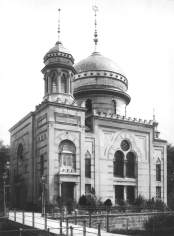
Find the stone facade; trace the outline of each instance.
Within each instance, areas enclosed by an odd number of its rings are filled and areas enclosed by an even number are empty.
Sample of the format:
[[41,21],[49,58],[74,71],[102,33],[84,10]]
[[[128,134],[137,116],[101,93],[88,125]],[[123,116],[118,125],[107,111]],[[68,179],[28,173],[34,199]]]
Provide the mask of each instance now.
[[[11,176],[13,206],[21,208],[31,204],[40,204],[44,188],[47,203],[55,204],[61,196],[65,204],[69,201],[78,201],[81,195],[89,193],[94,187],[96,195],[104,201],[109,198],[114,204],[124,200],[131,202],[140,194],[148,199],[155,198],[167,201],[167,192],[166,141],[159,138],[156,121],[139,120],[128,117],[126,113],[126,108],[130,101],[130,97],[127,93],[128,85],[127,77],[120,72],[112,61],[95,52],[86,59],[74,66],[74,60],[71,54],[65,49],[61,43],[57,42],[55,46],[45,55],[44,60],[45,66],[42,71],[44,75],[45,91],[42,103],[37,106],[34,112],[30,113],[10,129],[11,137]],[[44,175],[44,183],[42,178]]]

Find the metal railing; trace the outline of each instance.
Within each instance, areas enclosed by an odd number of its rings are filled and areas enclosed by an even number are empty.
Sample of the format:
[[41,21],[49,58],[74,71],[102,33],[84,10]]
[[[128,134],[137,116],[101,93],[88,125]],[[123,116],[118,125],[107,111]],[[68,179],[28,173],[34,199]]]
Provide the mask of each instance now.
[[[14,231],[18,231],[20,236],[22,236],[22,232],[27,231],[44,231],[48,233],[50,236],[50,232],[55,234],[56,235],[61,235],[72,236],[78,231],[83,236],[87,236],[88,233],[93,234],[97,236],[101,236],[101,225],[102,224],[98,223],[96,232],[91,231],[87,230],[87,224],[85,219],[83,222],[83,226],[77,226],[77,220],[75,225],[69,222],[69,218],[68,217],[64,217],[64,218],[60,217],[59,220],[56,220],[48,218],[48,214],[46,212],[44,216],[41,215],[41,214],[33,212],[28,213],[30,212],[18,211],[14,210],[9,212],[9,219],[20,224],[20,227],[18,230],[14,230]],[[49,226],[54,222],[55,226],[55,227]],[[31,228],[25,228],[27,227],[33,227]],[[58,227],[56,226],[58,223]],[[22,224],[24,227],[21,226]]]

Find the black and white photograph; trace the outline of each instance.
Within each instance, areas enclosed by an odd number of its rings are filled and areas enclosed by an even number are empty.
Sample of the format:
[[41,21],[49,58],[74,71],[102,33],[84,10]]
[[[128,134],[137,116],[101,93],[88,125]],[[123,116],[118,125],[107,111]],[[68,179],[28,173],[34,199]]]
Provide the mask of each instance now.
[[122,236],[174,236],[174,230],[174,0],[0,0],[0,105],[1,109],[0,124],[0,236]]

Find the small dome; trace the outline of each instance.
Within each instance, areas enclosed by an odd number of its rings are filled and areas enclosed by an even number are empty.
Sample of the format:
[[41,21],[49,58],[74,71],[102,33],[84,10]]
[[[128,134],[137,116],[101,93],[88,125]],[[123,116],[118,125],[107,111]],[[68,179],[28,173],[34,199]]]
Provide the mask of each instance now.
[[103,71],[116,72],[116,73],[124,75],[124,74],[116,64],[115,62],[108,58],[102,55],[98,52],[94,52],[88,57],[82,60],[78,63],[75,65],[75,69],[77,73],[79,73],[91,71]]
[[[48,51],[44,57],[44,63],[46,64],[51,62],[51,63],[55,61],[60,61],[58,60],[54,60],[51,58],[64,58],[70,60],[72,64],[74,63],[74,59],[72,55],[71,54],[68,49],[67,50],[59,40],[58,42],[56,42],[55,46]],[[67,64],[67,61],[66,62]]]
[[55,46],[49,50],[47,54],[50,53],[59,52],[68,53],[66,54],[71,54],[68,49],[67,50],[59,40],[58,42],[56,42]]

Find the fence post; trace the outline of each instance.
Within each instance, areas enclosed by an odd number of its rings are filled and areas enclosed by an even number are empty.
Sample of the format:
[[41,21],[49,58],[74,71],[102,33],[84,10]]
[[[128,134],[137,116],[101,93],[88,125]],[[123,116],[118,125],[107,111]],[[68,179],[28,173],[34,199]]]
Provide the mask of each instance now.
[[22,236],[22,228],[19,228],[19,236]]
[[77,225],[77,210],[75,208],[75,225]]
[[83,236],[86,236],[86,221],[83,221]]
[[91,212],[89,210],[89,226],[91,229]]
[[22,223],[24,226],[25,222],[25,213],[23,209],[22,214]]
[[74,227],[70,226],[70,236],[73,236],[73,228]]
[[127,232],[129,228],[129,218],[127,216],[127,223],[126,221],[127,225],[127,230],[126,228]]
[[102,224],[98,223],[98,236],[101,236],[101,225]]
[[47,214],[46,212],[44,217],[45,221],[45,230],[47,230]]
[[14,221],[16,221],[16,209],[14,209]]
[[69,223],[68,225],[69,221],[68,223],[68,218],[66,218],[66,236],[68,236],[69,231],[68,233],[69,229],[68,231]]
[[50,236],[50,229],[48,227],[47,231],[47,235]]
[[62,216],[60,216],[60,235],[62,235]]
[[106,221],[106,231],[109,232],[109,215],[107,210]]
[[32,212],[32,226],[34,229],[34,220],[35,220],[34,216],[34,212]]

